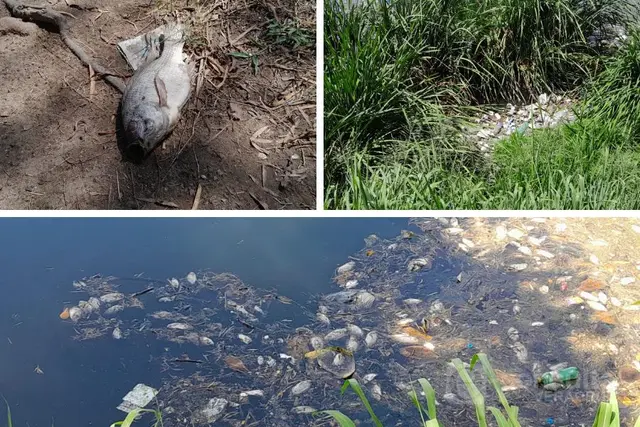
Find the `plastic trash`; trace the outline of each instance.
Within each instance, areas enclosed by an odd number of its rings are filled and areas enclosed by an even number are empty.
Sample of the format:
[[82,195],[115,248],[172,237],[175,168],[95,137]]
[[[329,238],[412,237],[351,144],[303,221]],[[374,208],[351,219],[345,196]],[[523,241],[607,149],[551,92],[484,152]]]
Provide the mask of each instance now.
[[132,412],[130,411],[143,408],[151,402],[158,393],[157,390],[144,384],[138,384],[128,393],[123,398],[123,402],[116,408],[126,413]]
[[564,384],[569,381],[578,379],[579,371],[577,367],[568,367],[563,369],[551,371],[544,373],[538,380],[538,384],[543,385],[548,385],[554,383]]

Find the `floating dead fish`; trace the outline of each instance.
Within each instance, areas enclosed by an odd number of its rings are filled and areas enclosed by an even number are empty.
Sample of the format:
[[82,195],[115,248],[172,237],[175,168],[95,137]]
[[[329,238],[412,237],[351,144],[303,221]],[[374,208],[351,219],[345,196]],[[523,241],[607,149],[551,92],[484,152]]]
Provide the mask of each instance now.
[[175,300],[175,296],[166,296],[158,299],[159,302],[161,303],[165,303],[172,302]]
[[422,257],[423,258],[418,258],[410,260],[407,265],[407,270],[410,272],[415,272],[424,269],[430,269],[432,266],[432,262],[430,259]]
[[73,285],[74,288],[78,289],[82,289],[86,287],[86,283],[82,281],[74,281],[72,285]]
[[599,301],[598,297],[588,292],[583,292],[580,292],[579,296],[585,300],[596,302],[600,302]]
[[407,305],[414,306],[419,304],[423,302],[422,301],[421,299],[411,298],[409,298],[402,301]]
[[319,305],[321,306],[318,306],[318,312],[323,314],[327,314],[329,311],[328,307],[323,305]]
[[357,308],[362,309],[367,309],[371,307],[375,301],[375,296],[370,293],[366,291],[360,291],[355,297],[354,303]]
[[417,345],[421,344],[425,341],[424,340],[419,338],[408,335],[403,333],[398,333],[400,334],[392,334],[391,337],[392,340],[402,344],[413,345]]
[[378,339],[378,335],[376,331],[371,331],[366,335],[365,340],[365,344],[369,347],[373,347],[376,343]]
[[356,265],[354,261],[350,261],[339,267],[338,266],[337,272],[340,276],[340,274],[344,274],[351,271],[355,268],[355,264]]
[[200,344],[202,345],[209,346],[214,345],[214,341],[209,338],[204,336],[201,336],[199,339]]
[[192,329],[192,326],[188,324],[176,322],[177,323],[171,323],[167,325],[168,330],[169,329],[182,330],[187,330]]
[[109,293],[104,295],[100,297],[100,301],[103,303],[108,304],[114,303],[120,301],[124,299],[124,294],[116,292],[112,293]]
[[567,303],[567,305],[575,305],[584,303],[584,301],[581,297],[577,297],[570,297],[566,299]]
[[325,341],[332,341],[341,339],[348,335],[348,330],[345,328],[341,328],[330,332],[324,337]]
[[543,250],[537,250],[536,253],[541,256],[548,259],[551,259],[555,257],[555,255],[547,251]]
[[180,284],[178,280],[175,278],[173,278],[169,280],[169,284],[174,288],[176,289],[179,288]]
[[316,314],[316,317],[319,322],[327,326],[330,326],[330,319],[324,313],[320,313],[320,312]]
[[264,397],[264,391],[262,390],[248,390],[250,391],[241,392],[240,394],[240,398],[241,400],[245,400],[249,397]]
[[528,356],[528,352],[526,348],[521,342],[515,342],[512,347],[514,351],[516,354],[516,356],[521,363],[526,363],[527,361]]
[[317,361],[319,366],[323,369],[339,378],[343,379],[352,376],[356,369],[355,360],[352,353],[346,350],[338,348],[330,348],[318,354]]
[[265,314],[265,313],[260,307],[256,305],[256,306],[253,307],[253,310],[258,313],[264,316]]
[[252,340],[249,336],[242,334],[238,334],[238,338],[245,344],[249,344],[253,341]]
[[151,317],[157,319],[164,320],[173,319],[176,317],[176,313],[174,313],[166,311],[159,311],[151,314]]
[[517,240],[523,237],[526,234],[522,231],[514,228],[515,229],[512,229],[507,232],[507,236],[508,236]]
[[88,301],[88,305],[95,311],[98,311],[100,308],[101,304],[99,299],[95,297],[91,297]]
[[382,392],[381,388],[379,384],[376,383],[372,385],[371,390],[372,397],[376,400],[381,400],[382,396]]
[[348,324],[346,328],[349,333],[350,334],[356,337],[361,338],[364,334],[361,328],[356,325],[352,324]]
[[80,320],[83,316],[83,312],[80,308],[76,307],[71,307],[69,310],[69,317],[72,321],[76,322]]
[[105,310],[104,315],[105,316],[110,317],[108,316],[112,316],[124,310],[124,306],[122,305],[115,305]]
[[377,376],[378,375],[374,373],[370,373],[363,376],[362,381],[365,384],[370,382],[374,380]]
[[345,287],[346,289],[350,289],[354,288],[358,286],[358,280],[350,280],[345,283]]
[[292,407],[292,412],[298,414],[310,414],[318,411],[314,408],[309,406],[297,406],[293,408]]
[[122,337],[122,333],[119,327],[115,327],[112,333],[113,338],[117,340],[121,339]]
[[415,322],[416,321],[412,318],[405,318],[396,322],[398,326],[406,326]]
[[220,398],[211,398],[207,404],[201,411],[202,421],[206,424],[212,424],[216,422],[222,416],[226,409],[229,403],[226,399]]
[[517,264],[513,264],[509,266],[510,269],[514,271],[521,271],[526,269],[528,265],[525,263],[519,263]]
[[242,360],[237,357],[233,356],[227,356],[224,360],[226,365],[230,368],[235,371],[246,373],[250,372],[249,371],[245,365]]
[[295,385],[291,390],[291,395],[295,396],[303,393],[307,391],[311,388],[312,383],[308,380],[304,380]]
[[194,272],[190,272],[186,277],[186,280],[191,284],[195,284],[195,283],[197,279],[196,275]]
[[602,303],[594,301],[588,300],[590,301],[586,301],[587,305],[594,310],[599,311],[607,311],[607,309]]
[[604,292],[600,291],[598,294],[598,299],[602,304],[606,304],[608,302],[608,298],[606,294]]
[[356,337],[352,335],[349,338],[346,345],[346,349],[352,352],[358,351],[359,345],[358,341]]
[[436,357],[436,356],[432,348],[429,348],[422,345],[413,345],[405,347],[400,349],[400,352],[404,357],[417,359],[432,358]]
[[324,347],[324,342],[322,338],[315,336],[311,338],[310,342],[311,346],[314,350],[318,350]]

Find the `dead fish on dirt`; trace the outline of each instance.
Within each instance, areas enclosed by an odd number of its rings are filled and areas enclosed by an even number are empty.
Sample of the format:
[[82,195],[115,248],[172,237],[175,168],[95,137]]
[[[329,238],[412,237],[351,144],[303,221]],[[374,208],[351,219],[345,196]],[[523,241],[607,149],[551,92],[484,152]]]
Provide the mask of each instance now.
[[123,95],[121,107],[122,111],[122,122],[126,146],[126,155],[130,160],[139,163],[163,140],[167,137],[179,120],[181,110],[190,98],[193,73],[193,69],[186,64],[183,59],[183,52],[184,42],[182,29],[179,25],[168,26],[158,42],[159,46],[151,46],[155,49],[160,48],[161,52],[158,58],[149,60],[136,71],[127,85]]

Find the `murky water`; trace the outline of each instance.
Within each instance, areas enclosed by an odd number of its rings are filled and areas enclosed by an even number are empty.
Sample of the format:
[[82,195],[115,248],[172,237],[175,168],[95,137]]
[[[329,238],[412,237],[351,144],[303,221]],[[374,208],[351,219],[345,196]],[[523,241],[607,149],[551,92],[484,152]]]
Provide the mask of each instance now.
[[[640,224],[628,219],[511,219],[347,220],[343,219],[221,220],[4,220],[0,230],[12,243],[0,251],[5,298],[0,301],[0,333],[6,336],[0,368],[0,391],[7,396],[18,425],[79,425],[106,424],[123,417],[115,408],[134,385],[142,382],[158,389],[157,403],[164,413],[165,426],[196,425],[327,425],[304,412],[314,409],[338,409],[368,426],[368,416],[353,394],[340,398],[341,376],[352,374],[362,385],[384,425],[419,425],[420,419],[406,395],[418,377],[428,378],[437,392],[439,420],[449,426],[474,426],[475,413],[463,384],[449,363],[454,357],[466,362],[478,351],[488,355],[511,404],[519,406],[521,425],[591,425],[598,403],[609,396],[605,388],[617,385],[625,426],[637,412],[640,399],[640,305],[640,289],[635,277],[640,268]],[[536,377],[558,365],[578,367],[579,380],[558,391],[544,391],[536,385]],[[500,406],[484,376],[477,369],[471,374],[491,405]],[[62,308],[80,305],[84,309],[76,322],[57,318]],[[79,301],[102,299],[93,309]],[[307,356],[313,349],[320,350],[318,359]]]

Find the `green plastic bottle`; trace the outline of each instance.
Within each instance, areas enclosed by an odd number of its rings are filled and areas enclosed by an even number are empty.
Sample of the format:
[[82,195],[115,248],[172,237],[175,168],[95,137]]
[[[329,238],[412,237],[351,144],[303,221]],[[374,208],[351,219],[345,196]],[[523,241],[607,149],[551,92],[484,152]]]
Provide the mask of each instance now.
[[542,375],[538,380],[539,384],[545,385],[553,383],[564,383],[568,381],[575,380],[578,378],[579,372],[578,368],[574,367],[568,367],[563,369],[547,372]]

